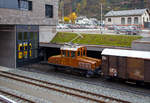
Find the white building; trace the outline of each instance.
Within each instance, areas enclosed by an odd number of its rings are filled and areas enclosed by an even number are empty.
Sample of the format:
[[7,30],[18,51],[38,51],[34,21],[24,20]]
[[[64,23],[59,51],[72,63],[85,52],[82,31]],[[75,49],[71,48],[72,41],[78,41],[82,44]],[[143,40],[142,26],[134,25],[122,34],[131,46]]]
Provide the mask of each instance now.
[[75,22],[76,24],[83,25],[96,25],[97,21],[98,22],[96,18],[88,18],[85,16],[81,16],[77,18]]
[[117,11],[113,11],[113,10],[108,12],[105,16],[105,25],[137,25],[144,26],[144,22],[149,22],[150,20],[150,13],[149,9],[136,9],[134,10],[127,10]]
[[81,24],[87,25],[85,24],[89,24],[90,20],[86,17],[85,16],[81,16],[77,18],[75,23],[78,24],[82,25]]

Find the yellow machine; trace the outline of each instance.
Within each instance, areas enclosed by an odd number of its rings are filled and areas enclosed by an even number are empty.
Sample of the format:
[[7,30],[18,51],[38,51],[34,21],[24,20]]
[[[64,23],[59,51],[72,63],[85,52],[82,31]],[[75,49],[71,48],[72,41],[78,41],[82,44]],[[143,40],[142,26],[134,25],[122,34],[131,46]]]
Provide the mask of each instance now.
[[[29,57],[33,56],[32,55],[32,44],[30,42],[28,46],[28,44],[29,43],[25,42],[22,44],[23,43],[18,44],[18,59],[28,58],[28,48],[29,50]],[[27,47],[29,46],[29,48]]]
[[32,54],[32,45],[33,44],[29,43],[29,55],[31,58]]
[[23,43],[24,49],[24,58],[27,58],[28,54],[27,56],[28,52],[28,46],[27,42],[25,42]]
[[18,43],[18,59],[22,59],[23,57],[23,53],[22,49],[23,51],[23,46],[21,42],[19,45]]

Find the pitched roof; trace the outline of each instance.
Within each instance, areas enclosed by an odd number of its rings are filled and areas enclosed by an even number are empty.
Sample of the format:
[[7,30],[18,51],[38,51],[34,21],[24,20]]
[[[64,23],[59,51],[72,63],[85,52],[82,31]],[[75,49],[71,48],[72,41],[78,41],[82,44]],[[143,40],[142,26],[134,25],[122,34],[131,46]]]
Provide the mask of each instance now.
[[136,15],[143,15],[141,14],[145,13],[146,10],[149,10],[147,9],[135,9],[133,10],[125,10],[117,11],[113,11],[113,10],[108,12],[105,16],[107,17],[108,16],[123,16]]

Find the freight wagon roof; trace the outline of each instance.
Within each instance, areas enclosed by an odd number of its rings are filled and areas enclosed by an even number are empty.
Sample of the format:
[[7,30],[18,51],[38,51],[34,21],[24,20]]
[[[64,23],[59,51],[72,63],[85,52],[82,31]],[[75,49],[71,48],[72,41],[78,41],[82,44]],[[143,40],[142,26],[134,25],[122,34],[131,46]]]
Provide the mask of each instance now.
[[150,52],[146,51],[140,51],[132,50],[128,50],[114,49],[104,49],[101,54],[104,55],[117,56],[128,57],[137,58],[146,59],[150,59]]

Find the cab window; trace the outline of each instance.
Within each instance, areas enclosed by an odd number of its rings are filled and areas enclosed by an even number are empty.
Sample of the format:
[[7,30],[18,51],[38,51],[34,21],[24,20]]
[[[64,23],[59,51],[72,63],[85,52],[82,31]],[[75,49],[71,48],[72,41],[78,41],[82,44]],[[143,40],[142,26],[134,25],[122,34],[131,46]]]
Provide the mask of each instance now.
[[62,56],[66,56],[66,51],[62,51]]
[[71,57],[75,57],[75,51],[71,51]]
[[68,50],[67,53],[67,57],[70,57],[70,54]]
[[81,49],[83,50],[83,56],[85,56],[85,48]]
[[77,55],[80,56],[80,51],[78,51]]

